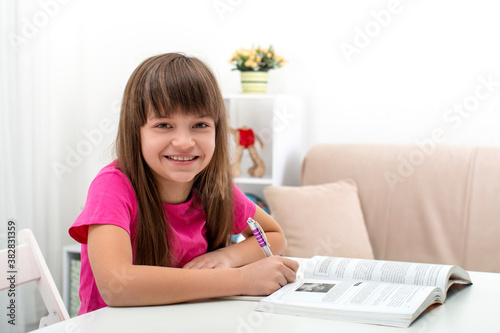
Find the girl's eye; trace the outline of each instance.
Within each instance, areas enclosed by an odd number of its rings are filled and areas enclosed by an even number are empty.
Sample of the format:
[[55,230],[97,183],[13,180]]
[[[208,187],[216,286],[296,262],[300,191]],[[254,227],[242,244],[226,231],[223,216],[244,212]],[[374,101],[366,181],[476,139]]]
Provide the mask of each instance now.
[[155,127],[162,129],[165,128],[170,128],[171,126],[169,124],[165,123],[159,123],[161,124],[157,124]]
[[208,127],[208,124],[204,123],[198,123],[193,126],[196,128],[204,128]]

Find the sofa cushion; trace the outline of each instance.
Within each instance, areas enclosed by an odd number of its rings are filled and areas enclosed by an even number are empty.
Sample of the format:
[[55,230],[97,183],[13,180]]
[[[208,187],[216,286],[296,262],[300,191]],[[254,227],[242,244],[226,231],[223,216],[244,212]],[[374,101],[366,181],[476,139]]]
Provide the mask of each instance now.
[[301,185],[316,185],[351,178],[355,180],[364,217],[374,254],[376,259],[459,265],[468,270],[500,272],[500,252],[498,242],[500,231],[500,147],[448,146],[425,141],[414,145],[346,144],[321,144],[310,149],[302,164]]
[[356,184],[351,178],[332,183],[317,185],[295,187],[285,186],[270,186],[265,189],[264,194],[269,205],[271,214],[283,229],[289,245],[283,255],[297,257],[310,257],[316,255],[325,255],[343,257],[366,258],[374,258],[372,248],[364,221],[363,215],[359,201]]

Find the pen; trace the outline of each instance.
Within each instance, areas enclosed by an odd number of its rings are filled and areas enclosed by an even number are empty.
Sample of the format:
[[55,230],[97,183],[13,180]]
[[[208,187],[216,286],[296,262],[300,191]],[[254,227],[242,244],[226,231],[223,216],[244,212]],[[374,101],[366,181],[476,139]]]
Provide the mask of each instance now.
[[252,219],[253,218],[248,218],[247,222],[251,229],[258,242],[266,257],[268,257],[273,256],[272,252],[271,252],[269,243],[268,242],[264,232],[258,222]]

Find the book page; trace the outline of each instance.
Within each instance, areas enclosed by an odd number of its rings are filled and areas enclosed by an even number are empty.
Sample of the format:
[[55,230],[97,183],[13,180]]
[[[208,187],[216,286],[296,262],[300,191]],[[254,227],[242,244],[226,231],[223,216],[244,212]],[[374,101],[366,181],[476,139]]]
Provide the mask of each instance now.
[[361,281],[373,281],[398,284],[402,284],[422,286],[432,286],[440,288],[444,294],[449,286],[448,282],[452,269],[457,266],[448,265],[444,265],[374,260],[331,257],[314,257],[304,263],[304,274],[305,278]]
[[406,313],[413,313],[416,307],[420,306],[427,297],[435,288],[420,286],[388,284],[365,282],[332,281],[328,280],[304,280],[296,282],[295,288],[289,287],[289,290],[279,297],[280,300],[288,302],[315,303],[341,304],[345,306],[349,306],[388,309],[391,313],[396,309],[402,309]]
[[[311,315],[316,312],[333,315],[333,317],[346,316],[359,319],[364,317],[368,318],[379,317],[404,319],[410,321],[417,317],[421,312],[431,304],[437,302],[443,302],[440,290],[434,287],[357,281],[343,281],[308,279],[296,281],[282,288],[260,302],[268,305],[269,310],[264,306],[260,306],[260,310],[267,311]],[[279,312],[278,308],[284,309]]]

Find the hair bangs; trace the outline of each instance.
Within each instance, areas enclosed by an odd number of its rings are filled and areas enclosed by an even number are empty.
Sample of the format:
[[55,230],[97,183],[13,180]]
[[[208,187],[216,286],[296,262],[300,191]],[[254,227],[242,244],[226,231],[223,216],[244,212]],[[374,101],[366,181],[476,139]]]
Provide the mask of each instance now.
[[217,123],[221,116],[221,112],[225,112],[224,104],[217,83],[214,76],[206,66],[197,59],[179,55],[177,57],[167,62],[160,62],[155,66],[151,68],[145,79],[144,96],[142,96],[143,103],[143,107],[146,112],[153,112],[155,117],[168,117],[175,113],[187,114],[212,118]]

